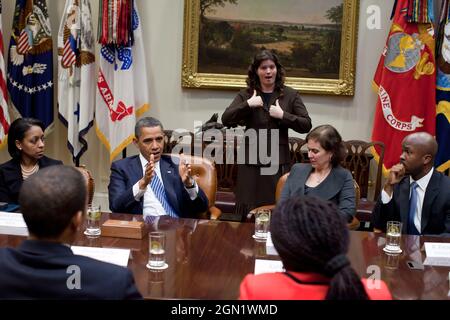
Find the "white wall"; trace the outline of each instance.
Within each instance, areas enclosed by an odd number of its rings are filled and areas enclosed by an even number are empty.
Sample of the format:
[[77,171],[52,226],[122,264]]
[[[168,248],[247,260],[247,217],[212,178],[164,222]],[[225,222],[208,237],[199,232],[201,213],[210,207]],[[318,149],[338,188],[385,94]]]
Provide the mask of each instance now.
[[[221,114],[234,97],[237,91],[202,90],[181,88],[181,76],[184,0],[136,0],[142,21],[147,61],[150,103],[152,107],[147,113],[160,119],[166,128],[185,128],[193,131],[193,121],[206,120],[215,112]],[[319,95],[301,95],[313,121],[313,126],[329,123],[335,126],[341,133],[344,140],[353,139],[370,140],[376,96],[371,87],[371,82],[390,27],[389,19],[394,0],[360,0],[360,6],[356,71],[356,88],[354,97],[342,97]],[[101,202],[103,210],[107,208],[106,193],[109,174],[109,160],[106,150],[99,142],[92,128],[86,137],[90,147],[81,159],[81,163],[86,165],[94,175],[97,201]],[[55,130],[47,138],[47,155],[63,160],[67,164],[71,164],[71,156],[66,147],[67,134],[64,127],[57,118],[55,110]],[[47,0],[54,38],[54,53],[56,44],[57,33],[64,6],[64,0]],[[8,47],[15,1],[3,1],[3,27],[5,52]],[[366,10],[369,5],[378,5],[381,9],[381,30],[369,30],[366,25],[367,17]],[[98,1],[91,0],[94,27],[97,31]],[[0,153],[0,163],[8,160],[9,156],[5,148]],[[128,147],[128,154],[135,153],[135,147]],[[57,72],[55,55],[55,79]]]

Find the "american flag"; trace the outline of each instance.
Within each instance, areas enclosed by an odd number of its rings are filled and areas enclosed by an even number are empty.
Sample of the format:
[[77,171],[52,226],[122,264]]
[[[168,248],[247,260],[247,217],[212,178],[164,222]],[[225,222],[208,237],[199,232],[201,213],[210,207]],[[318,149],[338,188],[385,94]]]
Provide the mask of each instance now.
[[20,34],[18,42],[18,53],[23,55],[24,54],[27,52],[30,47],[29,42],[29,38],[27,32],[23,29]]
[[10,123],[10,119],[8,111],[7,97],[7,89],[5,73],[4,54],[3,42],[2,23],[2,4],[0,0],[0,146],[4,146],[7,140],[6,137],[8,133]]
[[64,45],[63,51],[62,62],[63,67],[67,68],[73,65],[76,61],[76,54],[72,48],[71,43],[71,36],[70,38],[69,36]]

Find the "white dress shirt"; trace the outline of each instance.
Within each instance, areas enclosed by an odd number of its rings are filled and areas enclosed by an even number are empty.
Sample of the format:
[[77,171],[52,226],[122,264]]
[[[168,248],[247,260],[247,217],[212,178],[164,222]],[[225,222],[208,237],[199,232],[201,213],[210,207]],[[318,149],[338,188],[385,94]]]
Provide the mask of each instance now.
[[[141,197],[144,196],[143,203],[143,212],[144,220],[146,216],[158,216],[167,215],[161,203],[157,198],[149,184],[145,189],[139,189],[139,181],[133,185],[133,195],[136,201],[140,201]],[[194,179],[194,188],[185,188],[189,195],[192,201],[196,198],[198,194],[198,186]],[[156,162],[155,161],[154,172],[159,178],[165,189],[164,183],[161,174],[160,161]],[[140,154],[139,156],[143,171],[143,175],[145,175],[145,172],[148,161]]]
[[[414,216],[414,224],[416,228],[419,232],[422,230],[421,226],[422,210],[425,193],[430,180],[434,170],[433,167],[426,175],[416,181],[418,186],[416,189],[418,198],[417,203],[416,210]],[[384,189],[382,190],[381,199],[383,204],[386,204],[390,202],[392,198],[392,194],[390,197]],[[414,181],[410,175],[410,185]],[[411,187],[410,191],[409,200],[411,196]]]

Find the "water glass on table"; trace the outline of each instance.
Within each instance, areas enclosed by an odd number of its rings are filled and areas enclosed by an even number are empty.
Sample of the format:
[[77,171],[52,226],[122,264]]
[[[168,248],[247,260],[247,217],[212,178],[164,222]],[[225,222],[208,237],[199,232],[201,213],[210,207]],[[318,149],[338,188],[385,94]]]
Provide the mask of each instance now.
[[386,244],[383,250],[386,252],[391,253],[401,253],[402,251],[400,247],[402,230],[402,222],[396,221],[388,221],[387,223],[386,234]]
[[98,205],[94,205],[90,204],[92,205],[88,205],[87,212],[87,227],[84,233],[85,235],[93,237],[99,236],[101,235],[100,222],[101,215],[100,206]]
[[151,269],[162,270],[167,268],[168,266],[165,260],[165,241],[166,243],[165,233],[157,231],[149,233],[149,259],[147,264],[147,268]]
[[271,210],[269,209],[260,209],[256,211],[255,216],[255,232],[253,237],[258,240],[266,240],[268,234],[270,222]]

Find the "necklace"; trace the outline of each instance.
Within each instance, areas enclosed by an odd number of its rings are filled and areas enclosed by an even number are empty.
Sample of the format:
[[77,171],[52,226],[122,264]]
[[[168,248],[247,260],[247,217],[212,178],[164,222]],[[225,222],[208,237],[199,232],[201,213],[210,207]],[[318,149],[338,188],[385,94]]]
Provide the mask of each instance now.
[[21,171],[23,179],[25,180],[30,176],[39,170],[39,166],[37,162],[31,169],[27,169],[21,164],[20,163],[21,169]]

